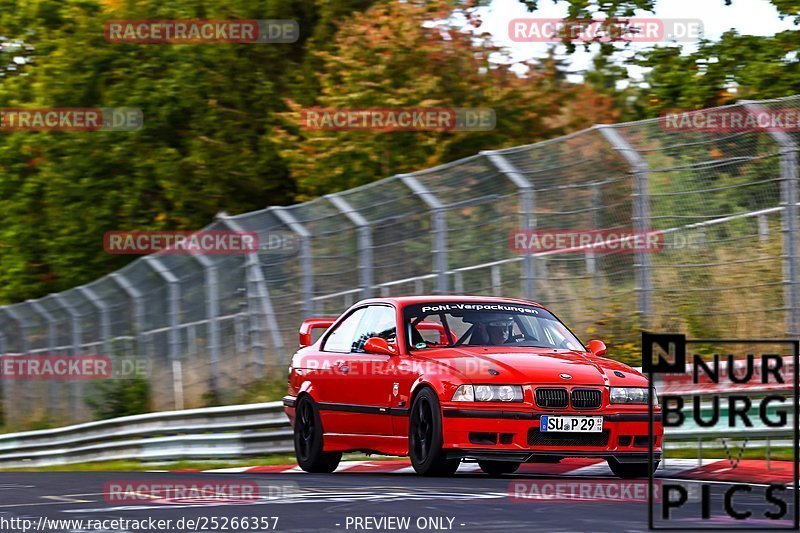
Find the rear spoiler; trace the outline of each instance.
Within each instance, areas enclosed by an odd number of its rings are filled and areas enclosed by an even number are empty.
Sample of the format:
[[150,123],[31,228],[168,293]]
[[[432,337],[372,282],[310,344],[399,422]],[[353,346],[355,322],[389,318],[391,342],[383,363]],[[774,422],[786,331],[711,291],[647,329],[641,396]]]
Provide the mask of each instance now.
[[299,332],[299,345],[301,348],[312,345],[312,330],[317,329],[328,329],[336,320],[336,318],[309,318],[302,323]]

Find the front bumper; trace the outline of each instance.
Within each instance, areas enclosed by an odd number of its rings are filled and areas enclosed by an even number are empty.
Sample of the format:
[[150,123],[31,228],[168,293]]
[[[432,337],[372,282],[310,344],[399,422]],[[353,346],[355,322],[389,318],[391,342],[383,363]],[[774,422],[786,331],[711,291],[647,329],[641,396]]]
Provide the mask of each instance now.
[[[571,456],[584,457],[613,457],[621,461],[634,461],[639,462],[647,460],[650,452],[648,412],[595,410],[589,411],[537,412],[530,410],[508,408],[500,410],[478,409],[443,405],[443,445],[449,456],[482,459],[524,461],[545,460]],[[541,414],[579,416],[603,416],[603,433],[541,433],[538,428]],[[656,411],[654,415],[653,432],[654,440],[653,453],[655,461],[660,459],[663,433],[661,414]]]

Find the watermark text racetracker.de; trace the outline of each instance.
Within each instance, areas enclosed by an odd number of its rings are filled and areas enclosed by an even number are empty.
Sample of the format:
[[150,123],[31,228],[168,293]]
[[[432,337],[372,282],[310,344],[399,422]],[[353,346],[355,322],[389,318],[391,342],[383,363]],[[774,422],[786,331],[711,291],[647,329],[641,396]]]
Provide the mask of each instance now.
[[7,533],[54,533],[66,531],[88,533],[126,532],[135,533],[139,532],[192,531],[264,531],[277,529],[279,516],[203,516],[172,518],[158,518],[153,516],[141,518],[53,518],[42,516],[37,518],[0,516],[0,531]]
[[[333,363],[326,359],[320,359],[308,357],[299,361],[299,368],[313,372],[318,375],[340,376],[344,377],[384,375],[388,372],[397,377],[406,376],[433,375],[443,372],[441,364],[423,360],[404,360],[398,363],[382,361],[354,360],[343,364]],[[488,375],[490,370],[495,369],[490,363],[485,361],[468,359],[459,363],[459,371],[469,375]],[[435,347],[436,343],[430,343],[428,347]],[[397,349],[392,344],[389,349]]]
[[141,109],[126,107],[102,108],[83,108],[53,107],[51,108],[0,108],[0,131],[135,131],[141,129],[143,124],[143,114]]
[[[648,499],[648,480],[613,480],[591,479],[585,480],[551,479],[544,478],[532,480],[515,480],[509,483],[508,494],[511,501],[515,503],[559,502],[567,503],[572,502],[612,503],[633,502],[646,503]],[[655,488],[655,498],[660,500],[660,483],[656,483]]]
[[217,20],[162,19],[158,20],[109,20],[104,23],[104,36],[109,43],[164,44],[213,43],[295,43],[299,37],[299,26],[296,20],[275,19],[253,20]]
[[700,19],[631,18],[585,19],[562,19],[528,17],[512,19],[508,25],[508,34],[511,41],[518,42],[545,42],[554,43],[567,42],[580,43],[603,42],[638,42],[643,43],[666,42],[695,42],[703,37],[704,24]]
[[[105,485],[104,496],[105,501],[111,504],[144,503],[250,503],[262,500],[261,487],[254,481],[231,481],[208,479],[199,480],[187,479],[175,479],[147,480],[124,479],[108,481]],[[292,490],[296,493],[296,486]]]
[[105,379],[124,379],[145,376],[151,372],[151,362],[148,358],[131,356],[110,358],[102,355],[74,355],[6,354],[0,356],[0,379],[7,380],[82,380]]
[[490,108],[411,107],[399,108],[308,108],[301,112],[301,127],[311,130],[329,130],[338,131],[353,130],[376,131],[486,131],[494,129],[496,121],[495,112]]
[[661,127],[665,130],[671,132],[730,133],[753,132],[800,132],[800,109],[792,108],[765,108],[755,109],[737,106],[714,109],[692,110],[668,110],[662,113]]
[[183,231],[109,231],[104,234],[104,250],[110,254],[123,254],[144,255],[156,253],[181,254],[245,254],[257,252],[259,248],[259,235],[255,232],[249,232],[218,230],[202,230],[197,232]]
[[182,230],[170,231],[115,230],[104,233],[103,245],[106,253],[115,254],[146,255],[156,253],[174,254],[235,255],[261,252],[275,254],[285,254],[295,252],[299,246],[299,240],[296,234],[286,231],[271,231],[264,233],[249,231],[210,230],[186,231]]
[[561,229],[557,230],[514,230],[509,235],[509,248],[516,253],[594,253],[598,254],[621,253],[656,253],[671,249],[696,249],[701,247],[702,243],[698,235],[684,232],[638,231],[619,229],[612,230],[608,229],[580,230]]

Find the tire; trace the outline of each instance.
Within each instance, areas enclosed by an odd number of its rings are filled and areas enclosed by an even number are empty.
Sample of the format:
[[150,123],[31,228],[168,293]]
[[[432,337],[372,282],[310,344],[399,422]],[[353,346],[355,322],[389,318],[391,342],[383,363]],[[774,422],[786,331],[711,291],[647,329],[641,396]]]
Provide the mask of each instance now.
[[311,396],[302,396],[296,406],[294,430],[294,445],[297,462],[301,469],[310,473],[329,473],[334,471],[342,458],[342,453],[323,452],[323,430],[318,409]]
[[483,472],[491,476],[499,476],[514,473],[519,468],[521,463],[509,461],[478,461],[478,463]]
[[460,463],[460,459],[447,459],[442,447],[442,419],[439,401],[435,393],[429,388],[424,388],[416,397],[412,405],[409,422],[409,454],[413,468],[419,474],[425,476],[449,476],[455,473]]
[[[608,458],[608,464],[613,473],[618,477],[624,479],[645,478],[649,476],[649,462],[642,462],[624,463],[612,458]],[[653,473],[658,468],[659,461],[653,461]]]

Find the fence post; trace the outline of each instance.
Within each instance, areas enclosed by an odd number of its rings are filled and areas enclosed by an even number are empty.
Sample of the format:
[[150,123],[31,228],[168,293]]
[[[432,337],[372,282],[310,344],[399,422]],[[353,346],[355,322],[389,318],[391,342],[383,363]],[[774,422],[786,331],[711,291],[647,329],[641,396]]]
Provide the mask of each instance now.
[[[648,184],[649,166],[639,152],[611,125],[595,125],[600,133],[625,160],[631,167],[633,175],[633,193],[632,197],[633,209],[633,230],[639,235],[650,231],[650,200],[648,190]],[[652,268],[650,255],[645,250],[637,249],[635,253],[635,271],[637,298],[637,307],[642,319],[642,327],[646,328],[652,316]]]
[[219,393],[218,385],[219,379],[220,343],[219,320],[219,286],[218,271],[214,262],[205,255],[195,254],[188,254],[204,268],[206,303],[206,314],[208,321],[208,329],[209,339],[208,343],[209,357],[209,388],[216,399]]
[[[251,330],[257,330],[258,345],[254,351],[254,360],[256,364],[258,377],[264,377],[266,364],[265,355],[265,341],[263,337],[260,316],[262,314],[270,332],[277,364],[282,365],[286,363],[285,358],[283,341],[276,316],[272,305],[268,287],[262,271],[258,252],[246,254],[245,264],[247,281],[247,296]],[[229,217],[224,213],[217,214],[217,219],[233,231],[241,232],[245,230],[233,219]]]
[[[522,231],[534,231],[537,227],[535,215],[535,190],[533,185],[521,171],[500,153],[493,151],[481,151],[493,165],[518,188],[520,196],[519,203],[519,214]],[[537,290],[536,283],[536,270],[535,257],[529,250],[523,256],[522,274],[522,282],[523,298],[531,300],[535,298]]]
[[[591,230],[597,230],[601,229],[601,223],[599,215],[599,210],[602,203],[602,192],[599,186],[598,182],[593,182],[591,189],[591,201],[592,205],[591,218]],[[597,256],[593,248],[586,249],[585,257],[587,273],[591,275],[595,286],[595,291],[599,290],[598,284],[597,267]]]
[[502,284],[501,269],[500,265],[493,265],[490,269],[490,273],[492,292],[492,296],[502,296]]
[[29,327],[25,320],[17,311],[13,309],[13,306],[4,306],[2,309],[7,315],[12,320],[18,323],[21,342],[22,355],[29,355],[30,351],[30,345],[28,336],[29,332]]
[[100,315],[100,337],[103,347],[104,355],[111,357],[111,346],[110,323],[108,305],[92,290],[85,286],[76,288],[98,311]]
[[757,218],[758,228],[758,232],[759,240],[763,242],[768,240],[769,236],[769,229],[767,217],[766,215],[759,215]]
[[137,351],[142,355],[146,355],[145,339],[144,332],[146,328],[144,302],[142,293],[120,272],[110,273],[110,277],[132,301],[133,307],[134,321],[136,332]]
[[[8,406],[10,405],[10,399],[9,388],[5,381],[6,380],[0,380],[0,402],[2,402],[3,410],[2,408],[3,413],[7,413]],[[2,323],[0,321],[0,357],[7,355],[7,349],[5,333],[2,327]],[[0,423],[4,423],[4,420],[0,420]]]
[[[70,317],[71,331],[71,345],[72,343],[71,355],[77,356],[81,353],[82,335],[81,315],[66,299],[62,294],[53,294],[54,301],[65,310]],[[83,383],[79,380],[72,380],[70,391],[70,404],[74,419],[78,419],[83,408],[81,401],[83,397]]]
[[325,196],[350,222],[356,226],[357,230],[359,262],[359,282],[364,300],[372,297],[374,278],[373,280],[372,229],[370,223],[343,198],[337,194],[332,194]]
[[449,293],[447,274],[448,269],[447,246],[447,224],[445,207],[435,195],[412,175],[408,174],[399,174],[399,178],[411,191],[421,199],[432,212],[432,221],[433,241],[432,250],[434,271],[437,275],[436,288],[436,294],[445,294]]
[[459,270],[454,270],[454,290],[456,294],[464,294],[464,287],[463,272]]
[[57,341],[56,340],[56,326],[54,317],[37,301],[33,300],[27,300],[26,302],[34,311],[37,314],[47,323],[47,336],[48,352],[51,356],[55,354]]
[[[5,306],[1,308],[11,320],[17,323],[19,327],[19,333],[21,341],[21,355],[26,357],[30,355],[30,350],[29,327],[24,318],[11,306]],[[33,400],[32,389],[32,380],[25,380],[22,385],[24,398],[22,398],[24,405],[31,407]],[[13,403],[18,406],[18,401]],[[15,401],[21,398],[15,397]],[[10,407],[8,404],[6,407]]]
[[[76,289],[100,312],[100,335],[103,347],[104,354],[107,358],[111,356],[111,344],[110,325],[108,305],[93,291],[85,286],[81,286]],[[81,394],[84,390],[81,385]]]
[[314,285],[313,256],[311,246],[311,234],[289,211],[282,207],[275,206],[271,208],[278,219],[297,235],[300,241],[300,251],[299,258],[301,270],[301,287],[302,307],[303,313],[306,318],[313,316],[315,311],[314,300]]
[[[784,291],[785,308],[787,308],[786,325],[787,332],[790,337],[797,337],[800,333],[800,287],[798,287],[798,218],[798,146],[790,134],[784,131],[770,131],[769,134],[780,147],[781,194],[782,214]],[[761,114],[768,112],[760,103],[753,101],[742,101],[743,106],[750,112]]]
[[179,319],[180,321],[179,311],[180,289],[178,278],[158,259],[153,256],[144,256],[144,262],[148,265],[167,283],[168,293],[167,299],[169,327],[168,333],[169,355],[172,365],[174,404],[175,409],[179,410],[184,408],[182,362],[180,358]]
[[702,437],[698,435],[697,442],[697,463],[698,467],[702,467],[703,458],[703,454]]
[[[47,331],[48,355],[55,355],[57,342],[56,339],[56,325],[54,317],[42,306],[40,302],[33,300],[26,301],[31,307],[47,324]],[[49,403],[49,408],[53,413],[58,405],[56,390],[56,384],[55,377],[51,377],[49,381],[48,395]]]

